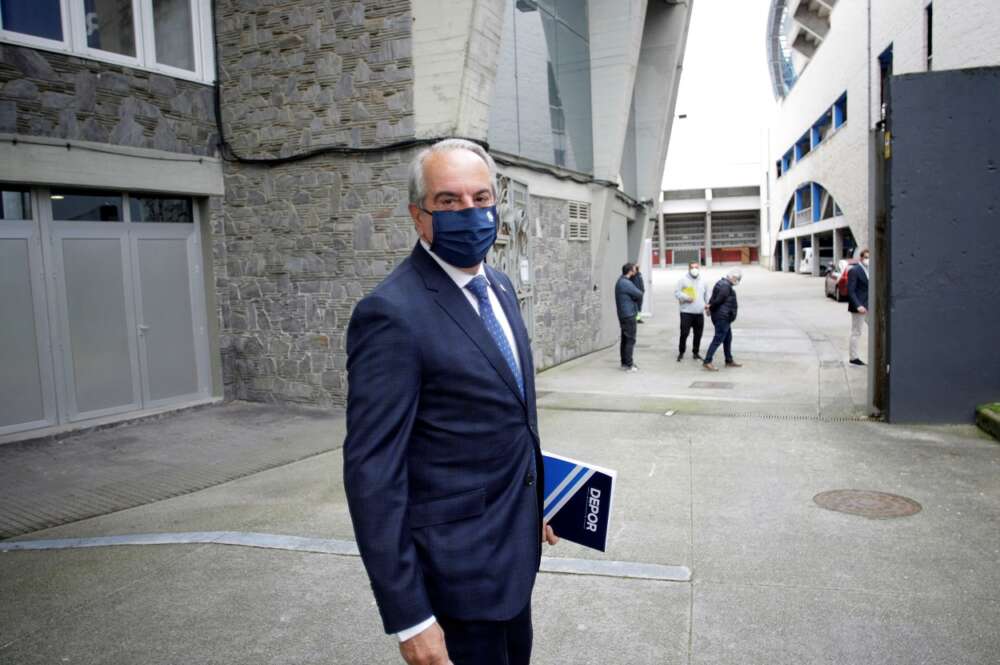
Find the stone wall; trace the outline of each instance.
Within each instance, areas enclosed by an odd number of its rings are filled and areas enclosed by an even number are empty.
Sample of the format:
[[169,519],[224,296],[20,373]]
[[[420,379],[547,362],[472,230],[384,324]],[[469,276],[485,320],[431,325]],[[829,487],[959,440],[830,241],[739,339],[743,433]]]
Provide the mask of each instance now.
[[532,345],[537,369],[541,370],[596,350],[599,346],[599,327],[593,322],[601,320],[601,298],[604,291],[592,289],[592,264],[590,242],[565,240],[568,218],[567,202],[561,199],[532,196],[530,218],[540,220],[541,237],[532,237],[533,249],[535,296],[534,308],[535,324]]
[[[345,333],[353,305],[408,255],[416,238],[406,208],[407,165],[415,151],[409,149],[315,156],[304,160],[270,165],[226,163],[226,198],[213,213],[214,254],[221,322],[225,395],[232,398],[338,406],[346,402]],[[322,0],[251,3],[231,1],[219,3],[218,38],[222,61],[222,106],[228,142],[241,157],[289,157],[327,146],[375,148],[413,137],[413,108],[409,2],[329,2]]]
[[364,157],[322,157],[278,167],[228,165],[225,204],[215,213],[213,230],[218,294],[221,320],[224,379],[227,397],[265,401],[299,402],[327,406],[344,404],[346,397],[345,331],[354,305],[408,255],[416,239],[406,209],[406,172],[412,150]]
[[355,2],[319,0],[289,0],[259,3],[228,1],[219,3],[217,37],[221,54],[223,113],[228,141],[241,156],[282,157],[325,146],[368,147],[414,137],[414,130],[409,0]]
[[0,133],[72,139],[200,155],[215,155],[218,140],[213,113],[213,91],[210,86],[172,78],[141,70],[8,44],[0,44]]

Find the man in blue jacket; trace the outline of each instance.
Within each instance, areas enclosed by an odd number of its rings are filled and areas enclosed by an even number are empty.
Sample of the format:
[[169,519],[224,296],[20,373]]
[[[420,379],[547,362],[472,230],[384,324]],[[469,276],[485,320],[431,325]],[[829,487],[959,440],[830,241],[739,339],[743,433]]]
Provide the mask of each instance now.
[[726,367],[738,368],[743,366],[734,360],[731,349],[732,341],[732,334],[731,325],[737,318],[738,304],[735,288],[741,281],[742,274],[740,268],[732,268],[727,273],[714,287],[709,303],[705,306],[706,312],[710,314],[715,330],[714,336],[703,361],[703,367],[710,371],[719,371],[711,362],[721,343],[724,353]]
[[617,313],[620,324],[621,333],[620,352],[621,370],[635,373],[639,368],[633,363],[633,353],[636,340],[637,326],[637,319],[644,293],[631,281],[638,269],[634,263],[625,263],[622,268],[622,274],[615,285],[615,297]]
[[866,364],[859,358],[859,343],[863,325],[867,325],[869,273],[869,249],[863,249],[860,254],[860,263],[852,265],[848,273],[847,287],[848,301],[848,310],[851,314],[852,326],[849,341],[849,363],[860,367]]
[[482,263],[496,236],[495,164],[480,145],[452,138],[419,153],[411,166],[409,211],[420,239],[409,257],[354,308],[347,334],[349,384],[344,462],[345,488],[357,542],[386,631],[399,637],[401,655],[409,665],[528,665],[532,646],[531,595],[540,560],[542,537],[553,545],[557,537],[541,521],[543,479],[531,348],[509,277]]

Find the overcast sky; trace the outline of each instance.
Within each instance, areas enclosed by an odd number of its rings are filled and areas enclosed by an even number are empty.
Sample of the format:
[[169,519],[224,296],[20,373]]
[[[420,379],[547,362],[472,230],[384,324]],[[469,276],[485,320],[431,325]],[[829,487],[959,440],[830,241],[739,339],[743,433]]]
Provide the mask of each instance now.
[[674,118],[663,182],[665,190],[760,183],[763,166],[761,157],[766,129],[774,106],[766,59],[766,28],[769,0],[695,0],[686,48],[676,110],[676,115],[687,114],[687,119]]

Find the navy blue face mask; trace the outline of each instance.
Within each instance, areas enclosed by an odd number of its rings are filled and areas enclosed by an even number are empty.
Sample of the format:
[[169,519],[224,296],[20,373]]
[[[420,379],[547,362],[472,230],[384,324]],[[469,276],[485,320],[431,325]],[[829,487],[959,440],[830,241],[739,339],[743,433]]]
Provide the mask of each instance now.
[[480,264],[496,240],[497,214],[495,206],[481,207],[473,207],[456,211],[431,211],[433,227],[433,240],[430,250],[449,264],[462,268],[469,268]]

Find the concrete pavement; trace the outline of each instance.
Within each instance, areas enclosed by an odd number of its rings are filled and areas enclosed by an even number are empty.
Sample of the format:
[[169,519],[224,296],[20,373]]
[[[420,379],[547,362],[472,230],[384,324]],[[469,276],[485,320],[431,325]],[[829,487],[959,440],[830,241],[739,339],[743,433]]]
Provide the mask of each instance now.
[[[639,327],[638,374],[621,373],[614,348],[579,359],[539,375],[541,434],[546,448],[619,470],[610,548],[604,555],[564,542],[546,551],[546,556],[686,566],[693,572],[689,583],[541,573],[535,597],[536,665],[575,663],[906,663],[995,663],[1000,652],[1000,446],[973,427],[900,427],[864,419],[864,372],[844,365],[849,324],[845,306],[823,299],[821,281],[805,276],[772,274],[752,268],[743,280],[734,349],[745,368],[706,373],[691,359],[676,363],[676,310],[671,300],[675,273],[654,273],[654,318]],[[0,663],[400,663],[393,641],[382,634],[360,560],[352,555],[205,543],[0,552]],[[349,541],[353,538],[342,489],[340,452],[335,449],[195,492],[28,534],[17,541],[183,532],[238,532]],[[911,517],[875,520],[822,509],[811,499],[821,491],[852,488],[895,493],[918,501],[923,509]],[[223,430],[227,407],[270,414],[271,407],[239,404],[174,416],[173,440],[144,423],[127,428],[134,445],[174,447],[185,423],[215,417]],[[283,427],[279,417],[260,436],[282,432],[288,441],[340,436],[342,421],[330,416]],[[75,459],[53,450],[48,463],[53,480]],[[93,470],[74,476],[77,489],[108,480]],[[47,496],[44,482],[25,483],[23,501]],[[698,380],[731,383],[732,387],[692,388]],[[133,474],[143,465],[143,455],[132,458]],[[185,455],[171,456],[182,469]]]

